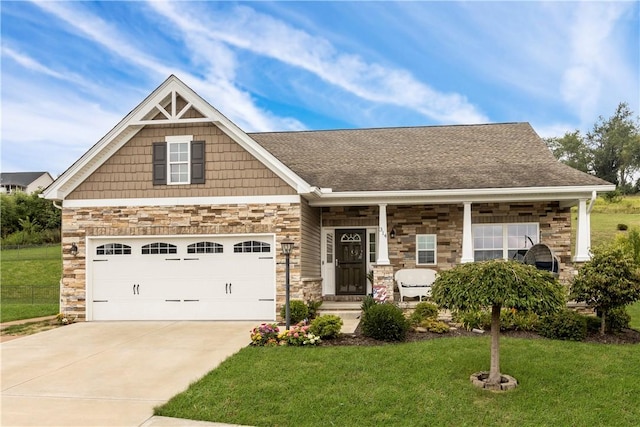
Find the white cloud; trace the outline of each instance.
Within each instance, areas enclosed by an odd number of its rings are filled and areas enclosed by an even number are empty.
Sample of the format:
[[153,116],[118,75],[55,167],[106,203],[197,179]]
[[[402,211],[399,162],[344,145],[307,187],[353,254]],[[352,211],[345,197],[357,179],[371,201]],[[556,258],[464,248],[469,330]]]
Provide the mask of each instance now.
[[417,80],[406,70],[388,68],[376,63],[369,63],[359,56],[340,52],[324,38],[310,35],[270,16],[265,15],[245,6],[236,7],[229,11],[217,11],[207,14],[189,10],[182,3],[179,7],[174,3],[153,1],[149,4],[160,14],[180,26],[184,32],[197,32],[203,37],[199,42],[211,43],[217,41],[270,58],[312,73],[323,80],[365,100],[413,109],[434,120],[449,123],[466,123],[483,122],[488,119],[462,96],[454,93],[442,93]]
[[623,40],[619,39],[616,30],[620,20],[634,3],[608,2],[603,3],[590,2],[575,4],[574,15],[569,21],[570,25],[568,31],[570,50],[561,84],[561,93],[564,101],[576,108],[583,125],[592,124],[594,117],[600,114],[603,102],[610,104],[625,101],[624,96],[628,96],[621,87],[628,88],[628,83],[639,78],[631,73],[627,64],[628,55],[620,54],[620,49],[626,49]]
[[[202,41],[193,35],[188,38],[196,44],[197,49],[192,49],[191,54],[196,53],[196,62],[205,60],[208,54],[214,61],[210,59],[205,78],[201,78],[178,67],[166,64],[149,53],[137,48],[130,40],[123,36],[117,27],[88,12],[78,8],[76,3],[64,3],[39,1],[35,3],[44,10],[61,19],[85,36],[127,61],[134,64],[145,71],[165,78],[172,74],[176,74],[201,95],[246,130],[301,129],[303,124],[289,117],[281,118],[256,106],[250,94],[239,89],[233,80],[234,59],[223,46],[209,46],[202,50]],[[188,34],[194,34],[192,26]]]

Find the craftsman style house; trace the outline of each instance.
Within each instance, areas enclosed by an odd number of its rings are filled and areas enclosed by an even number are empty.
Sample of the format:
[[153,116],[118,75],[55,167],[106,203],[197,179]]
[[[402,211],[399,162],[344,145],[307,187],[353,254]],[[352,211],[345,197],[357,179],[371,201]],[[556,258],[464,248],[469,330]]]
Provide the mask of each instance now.
[[[285,297],[285,267],[279,244],[288,236],[296,243],[291,256],[291,298],[317,299],[364,295],[372,291],[366,274],[374,272],[374,284],[385,286],[393,299],[393,273],[400,268],[448,269],[457,264],[493,258],[509,258],[536,243],[548,244],[558,258],[560,279],[567,280],[577,263],[589,259],[589,211],[597,192],[614,190],[611,184],[557,162],[528,123],[263,133],[245,133],[176,77],[172,75],[44,191],[45,197],[62,205],[63,277],[61,284],[61,311],[91,320],[212,319],[274,320]],[[572,252],[570,207],[578,205],[577,242]]]

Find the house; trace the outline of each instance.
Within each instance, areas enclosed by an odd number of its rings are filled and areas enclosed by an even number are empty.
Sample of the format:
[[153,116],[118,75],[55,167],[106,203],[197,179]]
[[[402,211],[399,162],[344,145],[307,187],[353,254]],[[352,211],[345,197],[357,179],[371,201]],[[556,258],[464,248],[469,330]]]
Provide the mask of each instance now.
[[[274,320],[285,299],[285,258],[279,247],[287,236],[295,242],[290,268],[291,299],[356,298],[372,291],[365,275],[372,270],[375,284],[387,287],[389,297],[393,295],[393,272],[401,268],[425,267],[441,270],[475,260],[512,257],[517,251],[539,242],[550,245],[559,259],[561,280],[569,278],[578,263],[589,259],[589,212],[597,192],[615,190],[611,184],[557,162],[528,123],[289,132],[246,133],[178,79],[172,75],[45,190],[45,197],[62,204],[63,277],[61,287],[61,310],[89,320],[218,319]],[[572,257],[570,207],[578,206],[577,237]]]
[[48,172],[4,172],[0,174],[0,193],[9,194],[18,191],[30,194],[40,189],[43,189],[50,185],[54,180]]

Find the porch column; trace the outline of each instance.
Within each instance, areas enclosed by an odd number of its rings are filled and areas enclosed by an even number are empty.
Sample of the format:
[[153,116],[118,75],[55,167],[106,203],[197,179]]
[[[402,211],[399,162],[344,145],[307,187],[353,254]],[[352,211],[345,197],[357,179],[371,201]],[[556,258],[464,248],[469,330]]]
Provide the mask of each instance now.
[[376,263],[379,265],[389,265],[390,263],[388,252],[387,227],[387,221],[386,204],[379,204],[379,226],[378,233],[377,256]]
[[471,206],[471,202],[464,202],[463,227],[462,250],[461,263],[468,263],[474,261],[473,244],[472,225]]
[[578,215],[576,235],[575,249],[573,261],[578,262],[588,261],[590,258],[589,250],[590,246],[590,214],[587,209],[587,199],[580,199],[578,205]]

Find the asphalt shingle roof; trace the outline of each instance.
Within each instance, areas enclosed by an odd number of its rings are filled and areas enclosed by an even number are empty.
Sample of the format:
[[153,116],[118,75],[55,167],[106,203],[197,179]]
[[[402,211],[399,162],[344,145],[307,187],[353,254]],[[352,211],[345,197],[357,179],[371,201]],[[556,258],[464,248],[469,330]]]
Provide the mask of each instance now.
[[540,138],[528,123],[493,124],[340,130],[288,132],[249,133],[251,137],[310,184],[339,191],[381,191],[536,187],[605,185],[610,184],[596,177],[576,170],[557,161]]
[[34,181],[48,172],[2,172],[0,175],[0,184],[4,186],[11,185],[16,185],[26,187]]

